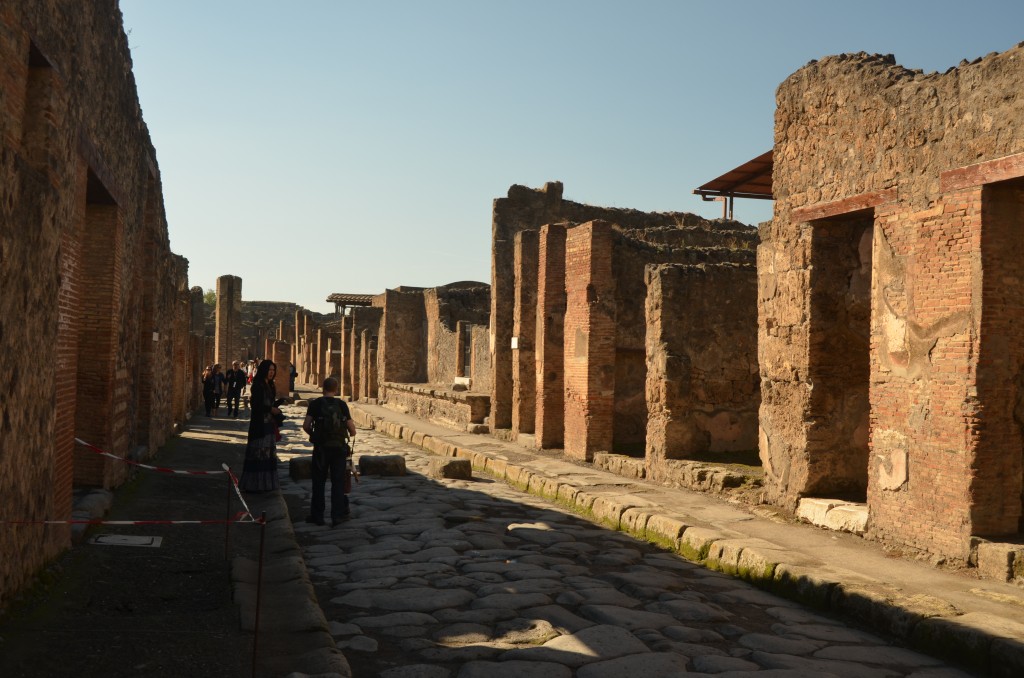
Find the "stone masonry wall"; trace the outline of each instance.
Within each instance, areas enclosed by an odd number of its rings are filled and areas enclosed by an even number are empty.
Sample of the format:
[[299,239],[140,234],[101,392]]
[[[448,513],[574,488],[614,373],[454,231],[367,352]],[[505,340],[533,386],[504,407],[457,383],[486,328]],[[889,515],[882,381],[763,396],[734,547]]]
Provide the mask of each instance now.
[[242,331],[241,322],[242,300],[242,281],[240,277],[225,274],[217,279],[216,292],[216,319],[215,324],[216,330],[215,339],[216,345],[215,362],[221,364],[225,370],[229,369],[232,362],[239,359],[242,355]]
[[491,368],[490,358],[491,354],[490,347],[490,337],[489,328],[485,325],[473,325],[471,329],[471,357],[470,374],[472,390],[477,393],[490,393],[492,389],[492,382],[493,372]]
[[[76,435],[121,457],[148,455],[170,432],[183,390],[152,385],[188,339],[178,328],[179,291],[188,289],[186,262],[170,253],[156,155],[140,112],[130,57],[117,3],[112,0],[90,2],[28,0],[0,4],[0,271],[0,349],[20,366],[0,388],[1,519],[11,520],[62,520],[70,517],[73,484],[113,487],[126,477],[125,465],[75,448]],[[31,525],[0,532],[0,553],[18,555],[0,558],[0,606],[29,581],[34,572],[70,544],[67,527]]]
[[456,330],[459,321],[486,325],[488,320],[489,288],[486,284],[466,282],[427,289],[422,292],[424,309],[426,345],[422,348],[426,359],[426,382],[450,387],[457,372],[459,342]]
[[425,354],[426,321],[422,290],[401,291],[396,289],[384,291],[384,309],[378,346],[381,380],[408,383],[424,383],[427,378],[427,370]]
[[[756,236],[749,227],[733,222],[710,222],[696,215],[684,213],[646,213],[635,210],[585,205],[562,199],[562,183],[550,182],[538,191],[517,185],[510,188],[507,197],[494,200],[492,221],[491,356],[494,374],[491,399],[493,428],[512,428],[512,414],[515,401],[511,340],[513,336],[515,297],[515,235],[521,231],[538,230],[544,225],[563,223],[579,224],[593,220],[603,220],[618,225],[621,230],[633,233],[632,238],[668,261],[689,248],[754,249]],[[642,269],[641,265],[637,278],[641,296],[633,298],[633,306],[642,310]],[[642,342],[636,344],[636,361],[642,365]],[[636,386],[642,393],[642,382]]]
[[652,265],[647,267],[646,327],[646,399],[649,412],[645,453],[649,477],[658,478],[665,459],[708,458],[707,453],[757,450],[759,392],[756,335],[756,272],[752,264],[702,264],[698,265]]
[[[762,389],[760,447],[769,498],[791,507],[800,496],[857,491],[869,501],[871,535],[961,560],[969,557],[971,536],[1015,535],[1021,514],[1022,469],[1020,420],[1010,405],[1022,397],[1016,334],[1007,329],[1020,319],[1015,281],[1020,228],[1006,226],[1017,218],[1013,189],[996,185],[1024,177],[1023,47],[929,76],[897,66],[891,57],[861,54],[827,57],[794,73],[778,88],[774,158],[775,217],[763,230],[758,256],[759,296],[759,355]],[[850,277],[829,279],[815,262],[844,265]],[[867,424],[863,437],[856,420],[863,416],[857,393],[868,393]],[[869,345],[862,339],[867,297]],[[839,315],[826,315],[828,302],[839,302]],[[837,468],[844,483],[837,487],[828,480]],[[857,478],[846,469],[865,464]],[[836,447],[834,441],[845,438],[852,446]]]

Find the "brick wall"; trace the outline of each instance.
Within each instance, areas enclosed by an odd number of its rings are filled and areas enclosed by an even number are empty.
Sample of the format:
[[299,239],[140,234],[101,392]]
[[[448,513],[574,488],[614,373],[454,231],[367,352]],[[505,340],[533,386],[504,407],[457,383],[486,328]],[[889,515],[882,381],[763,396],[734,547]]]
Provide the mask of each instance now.
[[564,225],[545,225],[539,231],[538,254],[537,298],[535,328],[535,441],[538,446],[544,448],[561,448],[563,444],[564,416],[564,318],[566,310],[566,291],[565,276],[566,254],[565,250],[566,230]]
[[566,238],[566,312],[564,322],[565,341],[564,345],[565,453],[572,457],[589,461],[597,451],[611,451],[613,431],[615,337],[615,290],[612,272],[612,225],[606,222],[594,221],[569,229]]
[[[662,256],[674,249],[693,247],[699,248],[754,249],[757,235],[748,227],[734,222],[709,222],[696,215],[684,213],[647,213],[634,210],[586,205],[562,199],[563,187],[560,182],[550,182],[538,191],[517,185],[510,187],[506,197],[494,200],[492,215],[492,256],[490,325],[493,378],[491,403],[493,427],[511,429],[514,399],[511,339],[513,335],[515,295],[515,233],[526,230],[539,230],[543,225],[567,222],[581,223],[593,220],[604,220],[636,233],[634,239],[649,242],[650,251],[660,251]],[[635,306],[643,306],[635,299]]]
[[513,403],[511,427],[514,437],[521,433],[532,434],[535,428],[536,410],[536,369],[535,346],[537,329],[538,275],[538,231],[526,230],[516,234],[514,241],[514,283],[513,336],[517,346],[512,351]]
[[[177,259],[170,252],[155,154],[140,113],[127,43],[114,0],[88,2],[26,0],[0,6],[0,202],[3,206],[3,264],[0,271],[0,347],[5,355],[18,357],[11,377],[0,389],[0,450],[5,472],[0,474],[1,518],[12,520],[66,519],[70,516],[73,484],[113,487],[126,477],[126,466],[75,450],[75,436],[97,443],[117,456],[149,453],[167,437],[181,394],[153,386],[171,360],[179,279]],[[16,555],[0,559],[0,608],[42,566],[68,545],[69,532],[65,527],[28,527],[0,532],[0,553]]]
[[[838,488],[825,476],[866,470],[870,536],[964,560],[969,556],[971,535],[999,536],[1016,533],[1021,510],[1020,433],[1012,408],[1018,397],[1016,340],[1007,328],[1021,317],[1013,290],[1018,243],[1006,225],[1017,218],[1011,189],[993,183],[1024,176],[1024,138],[1016,130],[1024,116],[1024,99],[1006,94],[1020,91],[1022,47],[941,73],[926,75],[897,66],[891,58],[861,54],[827,57],[794,73],[778,88],[774,158],[775,219],[763,228],[758,257],[759,295],[759,357],[762,385],[760,448],[769,499],[791,507],[801,495],[849,490],[849,482]],[[863,322],[854,283],[865,284],[857,269],[870,260],[870,332],[868,388],[858,366],[836,360],[835,342],[863,356],[853,327]],[[829,440],[861,439],[861,404],[866,388],[869,406],[867,445],[855,451],[830,445]],[[851,243],[862,224],[870,224],[870,259]],[[815,265],[844,267],[850,277],[831,279]]]

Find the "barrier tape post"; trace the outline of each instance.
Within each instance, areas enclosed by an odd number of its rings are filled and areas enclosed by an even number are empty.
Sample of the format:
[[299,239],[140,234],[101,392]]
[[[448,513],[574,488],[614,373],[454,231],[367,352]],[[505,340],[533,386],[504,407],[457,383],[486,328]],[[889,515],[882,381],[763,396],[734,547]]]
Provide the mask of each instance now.
[[260,542],[258,560],[258,566],[256,596],[252,666],[252,674],[253,678],[256,676],[258,649],[260,612],[262,583],[262,578],[264,559],[264,550],[266,527],[266,512],[261,512],[260,523]]

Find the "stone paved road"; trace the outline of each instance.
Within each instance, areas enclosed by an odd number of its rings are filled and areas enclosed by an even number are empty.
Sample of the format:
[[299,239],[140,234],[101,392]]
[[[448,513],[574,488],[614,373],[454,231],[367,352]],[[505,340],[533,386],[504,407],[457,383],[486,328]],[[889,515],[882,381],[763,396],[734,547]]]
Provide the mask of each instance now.
[[[333,634],[358,678],[377,676],[384,678],[650,678],[679,675],[838,676],[844,678],[904,676],[939,678],[969,675],[930,657],[888,643],[882,638],[843,624],[620,533],[601,528],[549,502],[485,477],[471,481],[433,480],[425,476],[430,453],[372,431],[361,431],[355,455],[400,454],[406,457],[407,477],[364,478],[351,495],[354,519],[334,529],[304,524],[309,501],[310,482],[281,478],[309,570]],[[298,431],[288,431],[281,456],[309,451]]]

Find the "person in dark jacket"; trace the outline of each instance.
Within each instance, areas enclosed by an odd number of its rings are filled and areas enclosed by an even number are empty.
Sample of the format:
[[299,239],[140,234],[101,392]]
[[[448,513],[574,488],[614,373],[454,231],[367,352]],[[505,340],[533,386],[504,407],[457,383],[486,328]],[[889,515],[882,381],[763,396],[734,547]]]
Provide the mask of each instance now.
[[234,361],[230,370],[226,373],[227,399],[228,415],[237,418],[239,413],[239,405],[242,393],[247,383],[247,376],[243,368],[241,370],[239,361]]
[[263,492],[278,489],[276,445],[278,426],[278,419],[281,415],[281,411],[276,404],[276,391],[274,381],[276,374],[276,365],[270,360],[263,360],[258,367],[251,384],[250,403],[251,414],[243,468],[239,485],[242,490],[248,492]]

